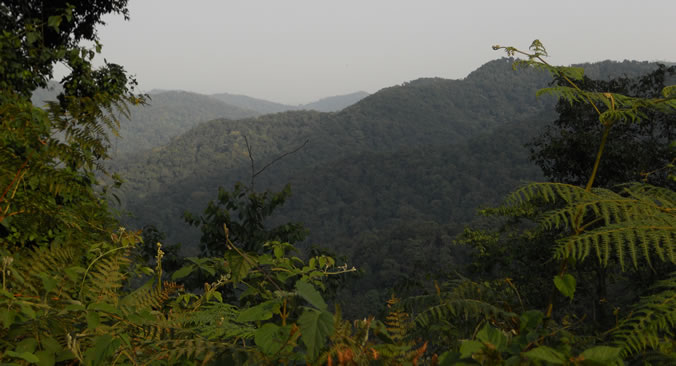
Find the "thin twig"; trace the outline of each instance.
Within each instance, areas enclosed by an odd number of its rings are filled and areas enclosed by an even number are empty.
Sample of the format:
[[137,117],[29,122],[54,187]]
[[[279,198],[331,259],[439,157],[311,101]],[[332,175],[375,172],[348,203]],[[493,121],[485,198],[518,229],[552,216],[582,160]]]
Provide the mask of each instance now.
[[309,143],[309,139],[306,139],[304,143],[293,150],[286,152],[274,159],[256,172],[255,167],[255,161],[252,152],[252,148],[250,144],[246,135],[243,135],[248,153],[249,158],[251,163],[251,167],[250,188],[252,192],[255,191],[255,178],[273,164],[287,156],[297,152],[303,148]]
[[300,150],[306,146],[309,142],[309,139],[306,139],[304,143],[295,149],[281,155],[266,165],[261,169],[256,172],[253,176],[254,177],[255,177],[261,173],[267,168],[276,162],[287,156],[296,152]]
[[255,191],[254,188],[254,179],[256,175],[257,174],[254,174],[255,169],[254,166],[254,159],[252,154],[252,150],[247,137],[248,136],[244,135],[245,143],[248,151],[248,155],[251,163],[251,191]]

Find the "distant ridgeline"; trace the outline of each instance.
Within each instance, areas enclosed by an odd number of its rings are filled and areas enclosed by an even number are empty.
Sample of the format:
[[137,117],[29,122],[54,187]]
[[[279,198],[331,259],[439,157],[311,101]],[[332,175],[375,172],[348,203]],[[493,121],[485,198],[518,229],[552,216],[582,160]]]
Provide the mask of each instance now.
[[[151,99],[148,105],[131,108],[131,119],[121,118],[120,138],[113,139],[111,152],[114,157],[149,149],[166,144],[173,138],[185,132],[199,123],[219,118],[234,120],[291,110],[315,110],[325,112],[337,111],[357,102],[369,94],[364,92],[324,98],[312,103],[298,106],[285,105],[245,96],[226,94],[205,95],[191,92],[171,90],[154,90],[150,92]],[[38,106],[49,100],[54,100],[62,88],[57,82],[51,82],[48,89],[37,89],[33,95],[33,103]]]
[[[175,118],[177,113],[200,120],[225,111],[225,104],[219,108],[215,98],[240,107],[231,109],[230,119],[223,118],[197,124],[164,146],[113,160],[111,167],[127,181],[121,190],[122,209],[134,215],[126,224],[136,228],[152,224],[167,235],[167,244],[181,242],[186,253],[195,254],[199,237],[181,218],[184,211],[200,214],[209,200],[214,199],[219,185],[229,190],[236,181],[250,182],[250,163],[244,136],[251,145],[256,165],[260,167],[309,140],[304,149],[277,162],[256,178],[256,190],[279,189],[290,182],[293,195],[273,222],[302,221],[311,232],[307,244],[321,246],[346,256],[350,262],[366,272],[366,279],[354,287],[363,311],[379,307],[390,294],[384,288],[421,275],[430,267],[451,271],[463,262],[463,253],[450,244],[464,226],[475,220],[474,213],[478,207],[492,204],[520,183],[541,178],[540,170],[528,160],[528,153],[523,145],[556,118],[553,97],[535,98],[536,91],[552,82],[549,74],[531,69],[514,71],[510,58],[488,62],[462,80],[422,79],[383,89],[338,112],[294,111],[256,116],[255,105],[276,106],[241,97],[222,94],[209,98],[179,91],[154,95],[153,102],[180,105],[175,113],[159,107],[133,112],[149,122]],[[592,78],[610,78],[623,75],[636,76],[653,70],[656,65],[648,63],[607,61],[584,65]],[[149,124],[144,133],[162,135]],[[204,97],[215,103],[210,110]]]

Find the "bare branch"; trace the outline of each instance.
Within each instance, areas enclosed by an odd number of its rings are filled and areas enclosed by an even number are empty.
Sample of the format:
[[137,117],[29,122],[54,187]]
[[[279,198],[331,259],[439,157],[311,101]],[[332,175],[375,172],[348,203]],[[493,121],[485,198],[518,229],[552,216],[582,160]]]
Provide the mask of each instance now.
[[296,152],[300,150],[306,146],[309,142],[308,138],[304,143],[295,149],[286,153],[283,154],[276,158],[259,170],[254,174],[253,173],[253,177],[255,177],[261,173],[267,168],[276,162],[287,156]]
[[304,143],[293,150],[285,153],[279,156],[271,161],[258,171],[255,170],[255,162],[252,153],[252,149],[250,144],[246,135],[243,135],[248,152],[249,158],[251,162],[251,186],[250,184],[251,191],[254,191],[255,177],[256,177],[269,167],[278,161],[289,155],[297,152],[303,148],[309,143],[309,139],[306,139]]
[[255,169],[254,166],[254,159],[252,154],[252,150],[247,137],[246,135],[243,135],[248,152],[248,155],[251,162],[251,191],[254,191],[254,179],[256,175],[257,174],[254,174]]

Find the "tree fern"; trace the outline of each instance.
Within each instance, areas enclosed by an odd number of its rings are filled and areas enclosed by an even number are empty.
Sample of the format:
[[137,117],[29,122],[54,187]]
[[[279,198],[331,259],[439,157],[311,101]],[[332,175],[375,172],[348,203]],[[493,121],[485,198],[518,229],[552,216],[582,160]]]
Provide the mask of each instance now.
[[446,291],[439,290],[438,294],[414,297],[406,300],[410,305],[437,302],[433,305],[429,305],[415,317],[415,321],[418,326],[425,328],[436,322],[444,320],[457,326],[470,321],[470,329],[487,318],[495,322],[505,322],[515,317],[514,308],[518,303],[516,296],[512,289],[508,289],[504,281],[496,281],[492,283],[477,283],[464,279],[449,282],[451,288]]
[[650,349],[654,349],[667,356],[671,361],[676,363],[676,315],[676,271],[666,279],[655,284],[651,290],[651,295],[645,296],[632,307],[630,315],[619,323],[618,327],[610,333],[614,342],[623,349],[624,356],[630,356],[640,354]]
[[605,189],[593,189],[588,191],[580,187],[559,183],[533,183],[517,190],[506,199],[512,206],[521,206],[540,201],[548,202],[554,205],[559,201],[563,207],[544,211],[537,219],[542,230],[563,229],[574,234],[558,240],[554,250],[554,257],[560,259],[571,257],[582,261],[592,254],[605,266],[613,254],[624,270],[628,259],[637,268],[641,259],[650,265],[655,259],[676,264],[676,217],[674,213],[674,192],[668,189],[637,183],[626,186],[618,193]]

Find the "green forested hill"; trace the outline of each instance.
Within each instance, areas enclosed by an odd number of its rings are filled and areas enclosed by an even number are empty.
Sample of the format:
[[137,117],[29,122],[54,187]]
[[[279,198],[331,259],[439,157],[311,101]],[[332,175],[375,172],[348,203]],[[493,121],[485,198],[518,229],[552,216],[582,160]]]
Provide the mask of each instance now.
[[294,107],[292,106],[252,97],[244,95],[227,93],[219,93],[213,94],[211,96],[228,104],[251,110],[257,111],[261,114],[277,113],[294,109]]
[[199,210],[214,193],[218,186],[231,186],[235,181],[248,179],[249,162],[244,141],[245,134],[251,143],[256,161],[260,165],[308,140],[309,144],[300,152],[277,163],[258,178],[258,188],[278,187],[301,173],[322,167],[346,157],[368,152],[385,154],[420,147],[452,145],[497,126],[539,113],[551,107],[553,101],[534,98],[535,91],[546,84],[548,75],[530,70],[513,72],[509,59],[492,61],[462,80],[424,79],[385,89],[338,113],[321,113],[308,111],[288,112],[239,121],[217,120],[201,124],[161,148],[115,162],[114,166],[127,180],[124,191],[126,207],[144,223],[156,223],[172,237],[181,228],[179,215],[184,209]]
[[166,144],[172,138],[188,130],[199,122],[211,120],[216,118],[239,119],[257,115],[257,112],[234,106],[204,95],[182,91],[167,91],[150,95],[151,99],[148,106],[135,107],[131,111],[131,119],[121,119],[120,133],[121,138],[114,142],[113,152],[119,154],[134,152]]
[[[204,95],[182,91],[160,91],[151,93],[147,105],[130,107],[130,118],[120,118],[119,138],[111,138],[112,147],[111,153],[116,157],[129,153],[133,153],[165,144],[172,138],[181,134],[200,122],[221,118],[236,120],[259,115],[255,111],[231,105],[217,99]],[[35,105],[41,106],[47,101],[53,101],[62,88],[57,82],[50,82],[48,89],[37,89],[33,94],[32,100]]]
[[[218,186],[230,187],[235,181],[248,181],[250,165],[243,136],[248,137],[253,149],[254,157],[259,167],[308,140],[308,145],[299,152],[277,163],[257,178],[257,188],[279,187],[307,173],[331,168],[337,163],[352,157],[355,168],[365,161],[361,155],[366,153],[387,155],[401,151],[414,151],[439,146],[452,146],[499,126],[529,120],[552,108],[552,99],[537,99],[534,95],[537,89],[546,85],[550,79],[547,74],[529,70],[513,71],[510,60],[502,59],[487,63],[463,80],[421,79],[384,89],[337,113],[322,113],[310,111],[287,112],[234,121],[216,120],[200,124],[165,146],[113,162],[113,169],[119,171],[127,181],[122,193],[125,208],[135,215],[137,224],[156,224],[174,240],[189,241],[196,239],[185,235],[180,216],[184,210],[198,211],[213,197]],[[606,62],[597,68],[608,74],[615,64],[622,66],[622,70],[631,70],[630,64]],[[638,69],[642,71],[646,64],[636,63]],[[520,145],[511,148],[523,149]]]
[[453,239],[467,225],[476,220],[474,213],[478,207],[498,204],[501,197],[523,182],[541,179],[539,169],[529,161],[526,149],[518,148],[536,134],[540,127],[555,116],[550,112],[544,112],[527,120],[507,123],[490,132],[482,133],[459,144],[405,148],[395,153],[367,153],[350,156],[290,178],[290,183],[294,194],[285,208],[279,221],[303,222],[311,230],[308,242],[329,248],[345,256],[363,272],[363,277],[350,286],[349,302],[342,305],[346,311],[361,316],[358,304],[374,309],[391,295],[389,288],[406,280],[417,279],[434,271],[454,272],[463,269],[464,249],[449,245]]
[[[199,237],[180,218],[185,210],[198,214],[215,195],[219,185],[230,189],[236,180],[249,184],[250,163],[244,137],[248,137],[258,169],[276,157],[309,141],[302,150],[276,163],[256,178],[256,190],[279,189],[289,182],[294,194],[273,222],[295,221],[304,223],[311,233],[307,243],[323,246],[347,257],[368,275],[354,287],[351,297],[359,303],[381,304],[388,295],[386,288],[402,279],[424,272],[430,259],[450,272],[462,259],[462,253],[445,246],[472,220],[477,207],[492,204],[520,183],[540,178],[538,170],[528,159],[524,144],[555,118],[552,99],[537,99],[534,91],[547,85],[549,75],[531,70],[513,71],[510,60],[502,59],[487,63],[463,80],[421,79],[384,89],[337,113],[305,111],[285,112],[236,121],[215,120],[199,124],[167,145],[114,163],[114,167],[127,181],[121,193],[124,208],[136,216],[130,222],[138,227],[151,223],[167,234],[167,242],[182,242],[184,250],[194,253]],[[609,62],[597,69],[610,74],[614,69]]]

